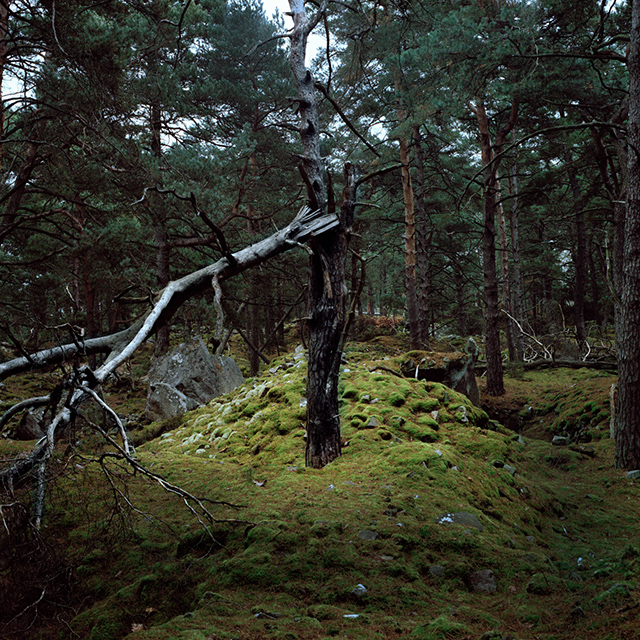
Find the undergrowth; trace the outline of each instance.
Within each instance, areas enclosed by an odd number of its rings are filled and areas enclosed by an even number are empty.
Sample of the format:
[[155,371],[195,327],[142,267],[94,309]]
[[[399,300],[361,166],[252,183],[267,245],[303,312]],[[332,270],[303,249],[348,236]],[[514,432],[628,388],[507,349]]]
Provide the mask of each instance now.
[[[350,346],[341,375],[342,456],[321,471],[304,468],[306,362],[302,350],[276,358],[266,372],[232,393],[172,422],[150,425],[138,436],[137,456],[149,469],[201,497],[219,503],[211,508],[218,521],[201,523],[177,499],[110,460],[107,472],[81,444],[60,455],[60,468],[43,535],[59,559],[49,561],[32,540],[3,547],[3,600],[11,599],[10,585],[21,579],[32,587],[3,619],[18,615],[47,622],[31,628],[14,620],[5,637],[212,640],[362,638],[512,638],[525,639],[635,637],[640,578],[638,485],[612,467],[613,446],[607,435],[606,401],[611,378],[580,371],[567,374],[531,373],[506,381],[513,404],[521,414],[521,434],[505,428],[464,397],[440,384],[400,378],[390,372],[398,363],[385,338]],[[560,431],[581,440],[591,433],[590,450],[550,444],[551,436]],[[494,581],[488,592],[474,589],[475,573],[490,570]],[[73,593],[55,619],[46,610],[65,589]],[[11,565],[22,553],[28,559],[29,574]],[[582,429],[566,428],[569,420]]]

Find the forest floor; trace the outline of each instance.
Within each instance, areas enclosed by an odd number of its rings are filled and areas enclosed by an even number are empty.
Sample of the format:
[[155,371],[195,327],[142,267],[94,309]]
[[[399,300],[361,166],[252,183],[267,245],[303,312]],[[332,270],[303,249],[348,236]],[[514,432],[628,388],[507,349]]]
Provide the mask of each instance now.
[[[640,638],[640,483],[613,466],[614,445],[609,436],[609,390],[615,376],[586,369],[533,372],[506,378],[507,395],[497,400],[482,396],[482,410],[442,385],[392,376],[406,345],[393,337],[350,343],[341,379],[344,455],[321,471],[304,468],[305,360],[300,348],[275,358],[268,370],[233,392],[179,419],[133,431],[139,461],[155,473],[205,499],[215,522],[199,522],[183,501],[104,454],[109,452],[86,427],[58,451],[45,528],[39,537],[19,532],[17,511],[4,504],[0,559],[0,638],[42,638],[227,640],[360,638],[565,640],[570,639],[617,640]],[[145,391],[139,381],[147,354],[106,395],[124,413],[137,411]],[[0,439],[0,459],[9,460],[29,444]],[[8,383],[1,389],[3,403],[27,391]],[[569,446],[550,443],[556,433],[571,437]],[[28,379],[33,391],[47,380]]]

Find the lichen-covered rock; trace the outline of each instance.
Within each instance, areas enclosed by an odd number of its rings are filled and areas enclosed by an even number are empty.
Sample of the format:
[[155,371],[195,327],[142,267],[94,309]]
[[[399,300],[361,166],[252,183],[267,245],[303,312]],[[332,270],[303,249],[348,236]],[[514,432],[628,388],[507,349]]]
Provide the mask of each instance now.
[[222,356],[215,356],[210,354],[200,337],[189,343],[180,345],[165,356],[155,360],[149,373],[149,387],[145,410],[148,419],[155,420],[178,416],[205,404],[212,399],[233,390],[244,383],[244,378],[238,366],[233,359]]

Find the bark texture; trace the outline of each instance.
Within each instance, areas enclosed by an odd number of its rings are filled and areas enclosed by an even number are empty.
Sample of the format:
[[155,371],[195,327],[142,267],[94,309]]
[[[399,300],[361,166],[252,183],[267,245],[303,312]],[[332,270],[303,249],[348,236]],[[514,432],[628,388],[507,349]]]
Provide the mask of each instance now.
[[[340,226],[327,233],[318,236],[309,243],[312,253],[310,260],[309,303],[309,348],[307,394],[307,423],[306,466],[320,469],[340,455],[340,421],[338,405],[338,384],[346,306],[345,270],[347,233],[352,224],[354,199],[345,194],[346,199],[352,199],[350,219],[343,205]],[[303,151],[300,169],[307,188],[307,198],[309,205],[323,213],[327,210],[327,185],[325,168],[320,149],[319,120],[313,76],[305,64],[307,37],[315,25],[307,19],[303,0],[289,0],[294,26],[290,36],[291,41],[289,61],[298,93],[300,123],[299,128]],[[347,189],[352,181],[354,186],[353,170],[349,168],[347,179]]]
[[352,225],[355,202],[355,181],[353,167],[349,164],[345,168],[345,189],[341,211],[341,226],[332,232],[318,237],[309,244],[312,248],[309,303],[310,327],[307,394],[307,442],[305,458],[307,467],[321,468],[339,456],[341,451],[338,393],[339,374],[344,338],[343,333],[346,317],[347,296],[346,283],[346,264],[348,233]]
[[616,467],[631,469],[640,469],[640,242],[640,151],[640,2],[634,1],[632,9],[632,24],[628,64],[630,81],[629,94],[627,195],[620,307],[616,331],[616,344],[619,379],[615,432],[616,446]]
[[485,348],[487,364],[487,394],[494,396],[505,394],[501,356],[499,329],[500,319],[497,270],[496,265],[496,235],[495,220],[497,209],[496,194],[499,188],[498,181],[499,155],[506,138],[515,125],[519,106],[518,101],[514,99],[508,122],[498,131],[494,145],[491,139],[489,123],[483,99],[477,98],[474,105],[470,105],[478,124],[480,136],[483,170],[483,196],[484,210],[483,241],[482,245],[485,316]]

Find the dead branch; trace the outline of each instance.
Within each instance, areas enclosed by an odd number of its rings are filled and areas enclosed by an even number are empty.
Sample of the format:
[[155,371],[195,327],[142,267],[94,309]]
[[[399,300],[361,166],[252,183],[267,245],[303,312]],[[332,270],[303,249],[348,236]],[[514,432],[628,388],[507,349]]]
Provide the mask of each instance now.
[[135,470],[155,481],[165,489],[181,497],[202,523],[201,517],[212,518],[204,503],[227,504],[198,498],[147,470],[133,458],[122,424],[112,410],[100,400],[96,391],[152,334],[162,322],[168,320],[185,301],[203,292],[210,287],[213,280],[222,281],[280,254],[339,225],[339,218],[334,214],[324,214],[304,206],[289,225],[261,241],[233,254],[232,259],[225,257],[208,266],[169,283],[157,296],[151,309],[135,323],[123,331],[107,336],[55,347],[30,354],[0,364],[0,380],[24,372],[60,363],[70,358],[108,352],[108,359],[94,372],[87,366],[76,369],[72,378],[64,385],[68,392],[66,401],[47,427],[45,436],[38,441],[31,452],[15,461],[13,465],[0,471],[0,486],[12,494],[15,482],[36,470],[36,494],[34,508],[34,522],[36,529],[41,525],[44,509],[47,467],[59,437],[71,423],[83,402],[90,398],[96,401],[114,417],[123,437],[122,447],[102,429],[102,435],[117,451],[114,455],[122,457]]
[[84,340],[81,345],[73,343],[47,349],[0,364],[0,381],[11,376],[63,362],[79,355],[91,355],[99,353],[109,353],[108,360],[95,373],[98,383],[102,383],[150,337],[162,321],[168,320],[184,302],[208,289],[214,276],[221,282],[305,242],[310,238],[321,234],[339,225],[339,220],[335,214],[323,214],[304,206],[289,225],[268,237],[233,254],[234,264],[224,257],[210,265],[169,283],[157,296],[151,309],[135,323],[125,330],[106,336]]

